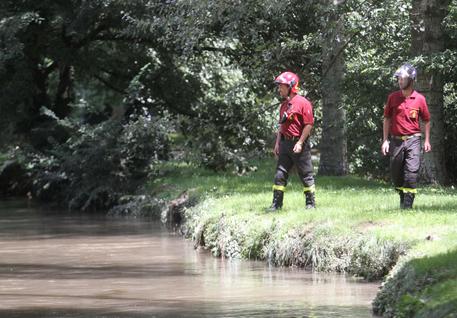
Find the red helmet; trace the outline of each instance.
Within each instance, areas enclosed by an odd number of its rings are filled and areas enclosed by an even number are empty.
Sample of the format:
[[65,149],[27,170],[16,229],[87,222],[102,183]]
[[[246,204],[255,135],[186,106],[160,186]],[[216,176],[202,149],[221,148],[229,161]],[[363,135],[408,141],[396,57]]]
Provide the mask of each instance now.
[[298,91],[298,86],[299,80],[298,76],[294,73],[290,72],[284,72],[279,75],[279,76],[275,78],[275,83],[278,84],[285,84],[289,86],[290,90],[290,92],[295,93],[299,92]]

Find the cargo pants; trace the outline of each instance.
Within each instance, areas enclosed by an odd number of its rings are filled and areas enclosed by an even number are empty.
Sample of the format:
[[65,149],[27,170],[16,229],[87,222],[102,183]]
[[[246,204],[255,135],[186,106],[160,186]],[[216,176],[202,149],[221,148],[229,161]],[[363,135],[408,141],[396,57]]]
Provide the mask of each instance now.
[[279,154],[273,188],[275,190],[279,190],[284,192],[288,182],[289,172],[295,164],[300,180],[304,187],[304,192],[314,192],[314,182],[313,167],[311,159],[311,147],[308,139],[303,144],[302,151],[299,153],[294,153],[293,150],[297,140],[283,138],[282,136],[279,147]]
[[419,136],[414,136],[405,140],[395,137],[391,139],[390,146],[390,168],[392,180],[394,185],[398,191],[416,193],[417,181],[420,165],[421,137]]

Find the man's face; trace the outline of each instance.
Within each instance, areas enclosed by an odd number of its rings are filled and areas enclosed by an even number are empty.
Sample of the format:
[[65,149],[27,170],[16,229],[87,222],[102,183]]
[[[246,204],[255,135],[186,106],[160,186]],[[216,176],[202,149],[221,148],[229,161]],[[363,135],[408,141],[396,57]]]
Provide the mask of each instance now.
[[278,87],[278,91],[281,97],[286,98],[288,97],[289,90],[289,86],[285,84],[279,84]]
[[409,77],[405,77],[399,76],[398,79],[398,84],[400,89],[404,90],[410,87],[412,83],[412,81]]

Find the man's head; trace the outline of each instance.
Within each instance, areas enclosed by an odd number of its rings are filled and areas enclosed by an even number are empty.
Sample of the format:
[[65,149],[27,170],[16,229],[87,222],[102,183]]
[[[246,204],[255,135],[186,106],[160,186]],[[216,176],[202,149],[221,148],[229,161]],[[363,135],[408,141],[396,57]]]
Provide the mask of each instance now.
[[283,98],[288,98],[291,93],[296,94],[298,91],[298,85],[299,79],[297,75],[291,72],[284,72],[275,78],[275,84],[277,84],[279,93]]
[[406,63],[401,66],[401,67],[397,69],[394,75],[398,82],[400,89],[405,90],[412,87],[417,75],[417,71],[416,70],[411,64],[407,63]]

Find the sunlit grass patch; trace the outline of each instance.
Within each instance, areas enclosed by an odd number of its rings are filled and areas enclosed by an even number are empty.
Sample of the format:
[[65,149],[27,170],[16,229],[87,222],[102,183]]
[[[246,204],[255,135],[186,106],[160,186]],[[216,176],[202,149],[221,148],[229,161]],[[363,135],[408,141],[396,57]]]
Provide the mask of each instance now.
[[451,188],[420,187],[413,210],[400,210],[398,195],[389,184],[380,181],[368,180],[356,176],[336,177],[316,177],[316,209],[306,210],[302,186],[297,177],[296,172],[292,172],[285,194],[283,210],[275,213],[266,213],[265,209],[271,204],[275,163],[272,159],[256,162],[257,170],[241,176],[226,172],[212,172],[186,163],[168,163],[160,168],[161,177],[149,185],[150,191],[164,198],[172,198],[187,189],[200,198],[200,204],[186,212],[186,233],[215,254],[230,257],[243,257],[267,260],[278,265],[288,265],[307,266],[314,269],[345,271],[372,279],[382,277],[396,262],[399,256],[407,254],[412,258],[444,252],[456,246],[457,208],[456,191]]

